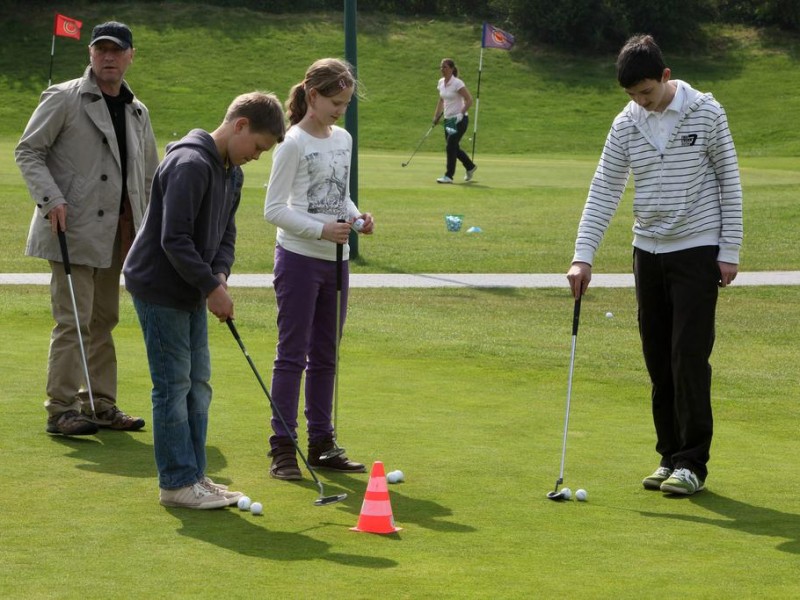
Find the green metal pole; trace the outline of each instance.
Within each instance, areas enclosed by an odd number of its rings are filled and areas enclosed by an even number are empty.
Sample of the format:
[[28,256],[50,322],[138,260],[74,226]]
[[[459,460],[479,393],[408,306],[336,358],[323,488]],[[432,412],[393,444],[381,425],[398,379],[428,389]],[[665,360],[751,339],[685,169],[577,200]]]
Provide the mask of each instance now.
[[[345,114],[345,128],[351,134],[353,142],[349,187],[350,191],[350,196],[354,203],[358,206],[358,106],[357,97],[354,96]],[[345,59],[353,66],[354,75],[357,79],[357,28],[356,24],[357,0],[344,0]],[[351,259],[358,257],[358,235],[352,231],[349,239]]]

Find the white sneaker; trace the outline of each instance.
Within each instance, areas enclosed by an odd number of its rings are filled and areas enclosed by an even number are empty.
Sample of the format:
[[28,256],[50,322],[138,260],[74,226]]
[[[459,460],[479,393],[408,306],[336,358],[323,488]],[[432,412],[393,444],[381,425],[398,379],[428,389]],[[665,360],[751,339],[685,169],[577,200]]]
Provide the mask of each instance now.
[[672,469],[665,467],[659,466],[653,473],[642,480],[643,488],[651,490],[660,490],[661,484],[669,478],[672,473]]
[[229,505],[230,501],[219,493],[210,491],[202,483],[198,482],[197,483],[177,489],[160,489],[160,503],[165,506],[172,507],[178,507],[196,509],[210,509],[221,508]]
[[228,505],[232,505],[236,504],[240,498],[245,495],[241,492],[229,490],[228,487],[221,484],[216,484],[209,477],[205,477],[197,483],[202,486],[207,490],[213,493],[220,495],[228,500]]
[[444,184],[450,184],[454,183],[452,178],[445,175],[437,179],[437,183]]
[[202,480],[201,479],[201,483],[206,483],[216,487],[226,491],[230,488],[226,485],[215,482],[208,477],[209,476],[204,476]]
[[692,471],[686,468],[680,468],[673,471],[669,478],[664,481],[660,487],[661,492],[684,495],[691,495],[705,489],[704,481],[699,479]]
[[477,169],[477,166],[475,166],[471,169],[467,170],[463,180],[467,182],[471,181]]

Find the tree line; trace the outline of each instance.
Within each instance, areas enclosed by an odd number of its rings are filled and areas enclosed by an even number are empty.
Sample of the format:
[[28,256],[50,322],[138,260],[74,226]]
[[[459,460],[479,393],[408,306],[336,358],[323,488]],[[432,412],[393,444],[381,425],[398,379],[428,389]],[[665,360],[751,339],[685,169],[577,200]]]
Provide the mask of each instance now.
[[[485,20],[514,34],[519,41],[546,44],[574,50],[616,50],[632,33],[643,32],[652,33],[661,43],[696,45],[703,41],[704,26],[711,23],[723,23],[762,27],[773,27],[792,32],[800,32],[800,0],[675,0],[660,2],[649,0],[362,0],[356,5],[360,13],[378,12],[403,16],[465,18],[479,21]],[[301,12],[343,10],[345,0],[204,0],[207,4],[235,8],[242,8],[280,14]],[[36,0],[21,2],[0,0],[0,6],[44,4]]]

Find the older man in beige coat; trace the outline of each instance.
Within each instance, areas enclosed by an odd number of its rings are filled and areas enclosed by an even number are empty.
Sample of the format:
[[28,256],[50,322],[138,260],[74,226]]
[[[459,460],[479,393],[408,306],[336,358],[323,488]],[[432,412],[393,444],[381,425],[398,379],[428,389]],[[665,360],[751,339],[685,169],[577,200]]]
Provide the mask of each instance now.
[[[142,429],[145,420],[125,414],[117,406],[117,362],[112,332],[119,318],[119,280],[122,262],[147,206],[152,178],[158,163],[156,143],[147,108],[136,99],[123,78],[135,55],[131,30],[123,23],[109,22],[94,27],[89,48],[90,64],[82,77],[46,89],[15,150],[16,160],[36,205],[30,227],[26,255],[47,259],[51,268],[51,303],[55,326],[51,334],[45,407],[48,413],[46,432],[67,435],[90,435],[102,427],[120,430]],[[90,412],[69,285],[57,236],[58,228],[65,232],[77,311],[95,407],[94,415]]]

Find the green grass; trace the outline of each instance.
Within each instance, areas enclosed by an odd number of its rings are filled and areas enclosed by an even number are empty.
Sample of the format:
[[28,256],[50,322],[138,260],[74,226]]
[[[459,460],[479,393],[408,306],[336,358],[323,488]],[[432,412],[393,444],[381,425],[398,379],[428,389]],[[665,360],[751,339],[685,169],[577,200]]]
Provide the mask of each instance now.
[[[441,174],[443,156],[428,153],[418,154],[406,169],[399,165],[409,157],[395,153],[366,151],[361,154],[359,207],[373,213],[378,223],[375,235],[359,237],[359,260],[354,263],[354,273],[490,273],[565,272],[571,259],[579,217],[596,163],[596,157],[557,158],[542,156],[481,155],[476,181],[468,185],[440,186],[433,181]],[[800,255],[796,250],[795,231],[800,212],[796,199],[800,183],[800,158],[753,159],[743,159],[742,177],[745,190],[745,241],[742,254],[742,270],[800,270]],[[246,167],[244,200],[237,216],[238,232],[236,273],[269,273],[272,269],[275,228],[263,220],[264,184],[268,178],[270,158]],[[18,171],[12,161],[0,161],[0,272],[47,271],[47,263],[23,255],[32,206]],[[596,272],[629,272],[633,195],[628,191],[597,255]],[[450,212],[466,216],[461,233],[447,233],[443,217]],[[0,156],[10,156],[13,145],[0,143]],[[473,225],[481,227],[482,233],[469,235],[464,230]]]
[[[318,493],[308,477],[298,485],[270,480],[266,471],[267,403],[245,360],[224,325],[211,325],[214,390],[209,438],[210,474],[265,503],[264,518],[229,510],[201,514],[158,507],[150,427],[139,433],[100,432],[99,436],[75,440],[46,436],[41,404],[50,320],[46,287],[0,288],[0,356],[7,369],[0,435],[9,495],[1,515],[0,588],[6,597],[193,597],[201,594],[303,598],[525,598],[567,594],[601,598],[647,598],[693,566],[694,597],[788,597],[794,593],[800,519],[796,505],[795,425],[800,417],[794,336],[800,325],[800,291],[796,288],[730,288],[723,293],[719,309],[714,395],[716,430],[707,492],[690,499],[670,499],[642,490],[638,481],[656,465],[647,383],[638,347],[632,290],[593,290],[585,301],[577,351],[565,484],[588,489],[590,502],[557,504],[544,499],[558,476],[570,340],[571,303],[562,290],[355,290],[342,349],[340,439],[354,458],[404,470],[407,483],[390,487],[392,510],[402,533],[388,537],[354,533],[368,476],[321,474],[326,493],[349,493],[345,503],[321,508],[311,505]],[[147,369],[141,334],[127,297],[117,335],[120,356],[121,402],[126,410],[149,417]],[[269,380],[275,340],[274,301],[270,290],[237,290],[239,331],[262,375]]]
[[[214,397],[208,446],[210,475],[265,503],[263,518],[232,510],[198,513],[158,507],[151,427],[134,434],[111,432],[76,440],[46,436],[43,406],[50,317],[47,287],[3,286],[0,290],[0,355],[4,386],[0,437],[6,498],[0,513],[0,597],[51,598],[115,597],[528,598],[564,595],[594,598],[648,598],[688,581],[691,597],[785,598],[794,596],[800,540],[795,427],[800,417],[795,338],[800,325],[800,287],[728,288],[721,293],[714,364],[715,436],[707,491],[691,499],[667,499],[641,489],[639,480],[656,466],[648,386],[639,348],[633,290],[591,289],[584,302],[575,373],[565,484],[589,490],[589,503],[550,503],[544,498],[558,476],[573,308],[566,289],[353,289],[341,363],[340,439],[353,458],[404,470],[407,483],[390,487],[393,512],[402,533],[387,537],[354,533],[368,476],[321,474],[327,493],[349,493],[346,503],[314,508],[317,491],[309,478],[296,485],[268,478],[268,403],[226,327],[211,325]],[[359,73],[368,93],[360,108],[360,205],[377,218],[377,234],[362,238],[354,273],[565,272],[580,212],[609,122],[626,99],[613,81],[613,56],[575,57],[531,47],[485,52],[475,184],[436,186],[444,161],[439,131],[405,169],[401,167],[430,123],[439,59],[452,56],[475,91],[480,22],[371,16],[359,18]],[[12,158],[13,148],[46,80],[53,10],[93,23],[113,17],[132,24],[139,53],[128,79],[151,110],[160,147],[192,127],[214,127],[231,96],[251,88],[273,89],[283,96],[315,57],[342,54],[341,14],[282,16],[172,3],[31,5],[0,20],[0,272],[46,272],[46,263],[22,256],[32,204]],[[666,48],[676,75],[716,94],[728,110],[740,157],[745,194],[744,270],[800,270],[796,242],[800,162],[798,52],[798,38],[765,31],[720,28],[713,48],[701,57]],[[245,195],[238,220],[237,273],[271,272],[274,231],[261,216],[270,160],[247,166]],[[150,421],[150,385],[141,335],[128,295],[123,295],[118,341],[121,407]],[[276,337],[273,291],[235,288],[238,328],[263,377],[269,382]],[[630,191],[599,252],[596,272],[630,272]],[[75,77],[87,60],[84,41],[58,40],[54,80]],[[465,227],[480,226],[482,234],[446,233],[444,214],[465,214]]]
[[[344,54],[342,13],[282,15],[185,3],[83,3],[73,5],[37,3],[15,11],[0,12],[0,139],[17,139],[47,80],[53,12],[71,13],[85,23],[82,41],[57,38],[53,80],[60,81],[79,76],[87,62],[86,44],[93,24],[112,17],[132,25],[138,54],[127,76],[136,93],[150,107],[156,134],[162,144],[194,127],[214,128],[234,95],[254,88],[271,89],[284,99],[291,85],[301,80],[308,65],[320,56]],[[612,118],[627,100],[615,80],[614,55],[575,56],[520,44],[513,51],[485,50],[481,81],[478,150],[494,154],[598,155]],[[445,55],[454,59],[473,94],[477,92],[481,22],[440,18],[400,18],[384,15],[359,15],[358,22],[359,75],[367,94],[359,106],[360,148],[410,152],[429,125],[435,105],[439,62]],[[711,36],[715,44],[705,52],[664,47],[674,77],[684,79],[715,95],[727,108],[735,140],[742,156],[800,156],[800,141],[795,128],[787,127],[787,116],[800,112],[800,80],[795,76],[800,37],[766,31],[719,28]]]

